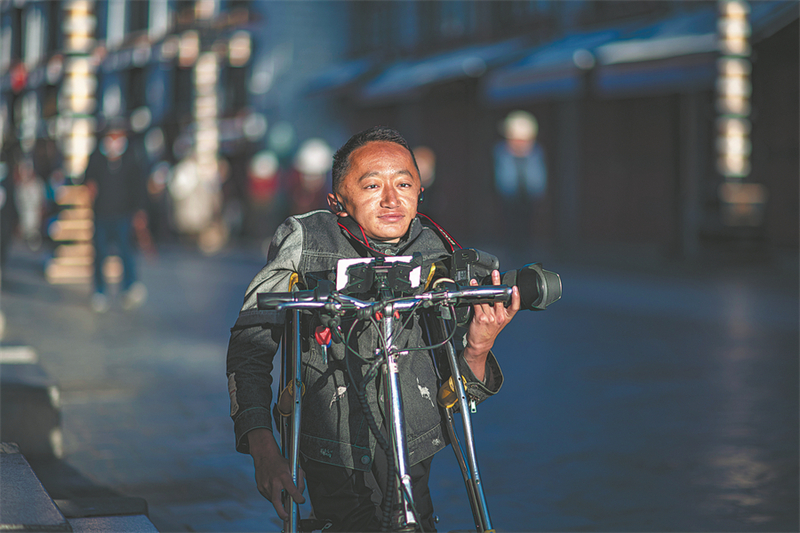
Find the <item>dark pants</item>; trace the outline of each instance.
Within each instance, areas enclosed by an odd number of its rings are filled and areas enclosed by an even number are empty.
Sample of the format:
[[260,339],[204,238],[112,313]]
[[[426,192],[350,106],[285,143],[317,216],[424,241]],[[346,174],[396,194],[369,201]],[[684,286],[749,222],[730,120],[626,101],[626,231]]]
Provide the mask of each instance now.
[[[388,468],[385,454],[378,446],[372,470],[365,472],[326,464],[310,460],[303,460],[302,467],[306,476],[306,484],[314,512],[314,516],[319,520],[328,520],[333,524],[327,531],[358,532],[374,532],[381,531],[383,493],[385,488]],[[412,479],[412,493],[421,524],[425,532],[435,532],[434,510],[428,484],[432,456],[411,467],[409,473]]]
[[516,197],[504,199],[504,204],[501,209],[504,226],[504,233],[508,244],[516,248],[520,248],[526,251],[532,243],[532,219],[537,207],[536,203],[522,193]]
[[136,280],[136,275],[133,245],[131,241],[132,219],[130,215],[121,215],[123,216],[99,217],[95,218],[94,244],[95,248],[94,275],[95,291],[101,293],[105,293],[105,281],[102,270],[104,261],[111,251],[111,246],[115,244],[124,269],[122,289],[127,291]]

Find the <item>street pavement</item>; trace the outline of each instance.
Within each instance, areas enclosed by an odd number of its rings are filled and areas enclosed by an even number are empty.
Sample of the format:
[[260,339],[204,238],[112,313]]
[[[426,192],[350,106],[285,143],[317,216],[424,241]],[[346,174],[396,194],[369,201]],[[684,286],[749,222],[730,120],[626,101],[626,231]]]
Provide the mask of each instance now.
[[[503,532],[542,531],[798,531],[798,435],[799,431],[798,283],[796,254],[755,258],[727,257],[688,266],[680,264],[639,267],[571,262],[546,254],[545,268],[561,273],[564,298],[543,312],[521,312],[494,346],[506,377],[502,393],[480,405],[473,419],[482,476],[494,527]],[[281,530],[281,522],[255,488],[250,457],[235,453],[224,369],[227,340],[248,282],[265,261],[258,247],[233,249],[211,257],[175,244],[139,261],[141,276],[149,291],[148,303],[135,311],[123,311],[117,301],[105,315],[90,311],[88,285],[51,286],[42,279],[42,257],[16,245],[3,277],[0,305],[7,321],[3,343],[29,345],[38,353],[40,366],[61,386],[64,461],[33,464],[48,489],[62,497],[120,495],[147,499],[150,519],[160,531],[248,532]],[[431,486],[441,531],[474,529],[461,477],[450,449],[435,459]],[[521,266],[523,259],[485,247],[507,268]]]

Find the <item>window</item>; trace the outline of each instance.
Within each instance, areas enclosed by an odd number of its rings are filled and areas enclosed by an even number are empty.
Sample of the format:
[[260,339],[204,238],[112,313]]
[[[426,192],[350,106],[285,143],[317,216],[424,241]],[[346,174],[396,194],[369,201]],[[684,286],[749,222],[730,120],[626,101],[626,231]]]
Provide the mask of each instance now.
[[44,34],[44,21],[41,6],[34,4],[29,4],[25,19],[24,52],[24,61],[26,66],[29,70],[35,68],[43,56]]
[[144,68],[132,68],[127,71],[127,111],[130,112],[138,108],[146,105],[146,73]]
[[[595,0],[586,4],[578,20],[585,26],[621,21],[627,18],[653,16],[659,16],[670,12],[674,7],[672,2],[662,1],[646,2],[619,0]],[[686,4],[693,4],[693,1]]]
[[224,95],[225,101],[224,107],[226,114],[234,114],[247,105],[247,67],[233,67],[229,66],[225,68],[225,79],[224,81],[225,91]]
[[62,34],[62,2],[54,0],[46,3],[47,9],[47,51],[48,55],[52,55],[61,49],[61,42],[60,38]]
[[514,2],[491,2],[490,4],[493,10],[491,15],[493,36],[497,39],[514,35],[526,34],[533,36],[539,40],[543,40],[552,35],[557,26],[558,9],[571,9],[581,3],[576,1],[563,2],[556,0],[529,0]]
[[107,8],[106,43],[108,49],[113,50],[119,47],[123,42],[125,37],[126,19],[126,5],[125,0],[109,0]]
[[193,69],[176,66],[173,70],[174,78],[172,100],[173,98],[173,108],[176,116],[179,121],[190,118],[192,113],[194,94]]
[[149,20],[148,25],[148,35],[151,41],[155,41],[166,35],[169,30],[171,24],[169,8],[167,0],[150,0],[150,4],[148,16]]
[[135,0],[128,3],[129,14],[128,21],[128,30],[130,33],[137,32],[143,32],[148,29],[149,21],[149,16],[150,2],[143,0]]

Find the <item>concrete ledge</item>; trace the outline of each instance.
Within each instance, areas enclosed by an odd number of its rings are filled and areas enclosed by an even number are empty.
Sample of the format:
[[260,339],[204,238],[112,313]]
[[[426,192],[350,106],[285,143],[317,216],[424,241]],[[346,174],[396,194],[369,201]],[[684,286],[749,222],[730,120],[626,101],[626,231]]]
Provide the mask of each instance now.
[[68,519],[73,532],[78,533],[106,533],[113,532],[118,533],[122,532],[129,533],[158,533],[158,531],[146,516],[142,515],[137,515],[133,516],[116,516]]
[[17,443],[24,456],[32,458],[42,456],[60,457],[62,453],[62,438],[60,426],[60,392],[58,386],[36,362],[37,356],[31,348],[26,346],[1,346],[0,351],[0,441]]
[[23,455],[19,453],[18,447],[12,444],[2,443],[0,450],[0,469],[3,473],[0,477],[0,530],[37,531],[73,531],[61,512],[47,493]]
[[121,533],[159,533],[148,517],[147,502],[141,498],[120,497],[82,498],[54,501],[46,491],[26,459],[20,452],[18,446],[12,443],[1,443],[0,448],[0,524],[0,531],[50,532]]
[[59,499],[55,500],[55,504],[67,519],[106,516],[141,515],[148,516],[148,507],[147,502],[143,498],[127,497],[96,497],[94,498],[77,498],[65,500]]

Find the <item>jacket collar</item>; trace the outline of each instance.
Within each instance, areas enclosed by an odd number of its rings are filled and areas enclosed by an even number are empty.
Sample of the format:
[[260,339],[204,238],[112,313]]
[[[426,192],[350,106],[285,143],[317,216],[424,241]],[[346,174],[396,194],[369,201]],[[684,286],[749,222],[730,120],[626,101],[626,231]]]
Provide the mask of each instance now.
[[367,236],[363,228],[350,216],[337,217],[342,232],[359,252],[363,257],[384,257],[388,255],[402,255],[420,236],[425,226],[433,230],[439,237],[447,249],[452,252],[461,247],[450,234],[428,216],[418,213],[411,223],[407,232],[395,245],[388,247],[381,245]]
[[418,238],[422,231],[422,225],[418,216],[413,219],[406,234],[395,244],[387,248],[373,239],[369,238],[363,228],[350,216],[338,216],[338,223],[343,233],[359,252],[363,256],[380,257],[384,257],[388,255],[400,255]]

